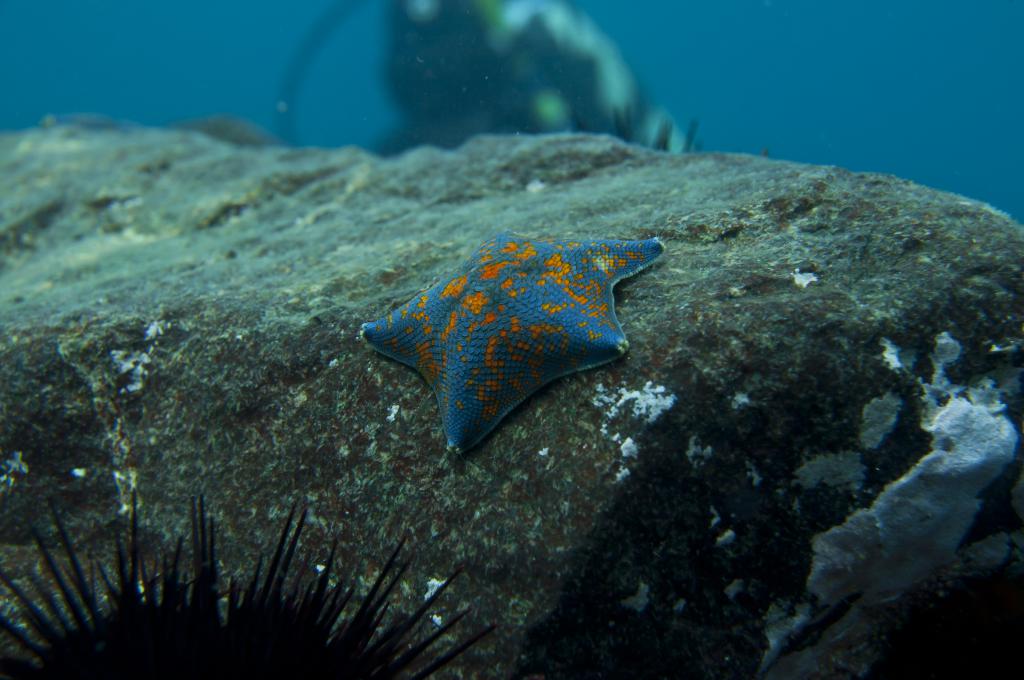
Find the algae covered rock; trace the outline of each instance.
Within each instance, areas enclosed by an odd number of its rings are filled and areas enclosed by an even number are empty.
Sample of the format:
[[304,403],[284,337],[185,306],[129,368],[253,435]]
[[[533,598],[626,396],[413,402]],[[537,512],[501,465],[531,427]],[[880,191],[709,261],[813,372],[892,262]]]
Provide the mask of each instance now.
[[[337,538],[343,566],[367,583],[399,536],[407,536],[415,554],[395,606],[414,604],[457,563],[468,575],[446,595],[452,611],[471,605],[469,629],[497,621],[497,633],[462,656],[454,668],[468,677],[585,677],[589,674],[731,678],[758,674],[864,674],[887,655],[887,642],[935,592],[995,576],[1019,587],[1021,570],[1020,383],[1024,329],[1024,234],[1020,225],[984,204],[891,177],[735,155],[656,153],[595,136],[479,137],[452,153],[425,147],[386,161],[362,151],[239,147],[185,131],[56,127],[0,136],[0,561],[11,574],[33,570],[30,522],[45,528],[44,498],[59,501],[83,552],[103,543],[136,491],[145,510],[143,532],[156,545],[185,531],[183,504],[202,492],[219,521],[226,564],[252,563],[296,500],[311,507],[305,554],[326,553]],[[623,359],[555,381],[517,408],[478,446],[462,454],[447,453],[436,401],[423,379],[360,342],[357,330],[446,276],[487,238],[504,231],[551,238],[662,239],[666,251],[651,268],[616,288],[616,311],[631,344]]]

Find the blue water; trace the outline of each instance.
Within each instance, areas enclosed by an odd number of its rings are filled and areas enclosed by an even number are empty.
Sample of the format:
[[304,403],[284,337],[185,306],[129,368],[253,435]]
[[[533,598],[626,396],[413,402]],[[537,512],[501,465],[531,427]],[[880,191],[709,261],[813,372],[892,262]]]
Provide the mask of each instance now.
[[[1021,161],[1024,157],[1024,2],[1012,0],[949,1],[945,0],[719,0],[665,1],[579,0],[578,4],[614,39],[654,99],[682,123],[697,117],[703,149],[759,153],[766,150],[772,157],[891,173],[988,202],[1020,219],[1024,218]],[[170,4],[135,0],[0,0],[0,130],[33,126],[46,114],[92,112],[153,125],[215,113],[233,113],[273,130],[275,102],[286,62],[311,23],[333,0],[274,2],[263,0],[178,0]],[[396,122],[396,113],[380,77],[385,46],[383,0],[369,0],[334,36],[315,61],[294,108],[299,142],[314,145],[370,145]]]

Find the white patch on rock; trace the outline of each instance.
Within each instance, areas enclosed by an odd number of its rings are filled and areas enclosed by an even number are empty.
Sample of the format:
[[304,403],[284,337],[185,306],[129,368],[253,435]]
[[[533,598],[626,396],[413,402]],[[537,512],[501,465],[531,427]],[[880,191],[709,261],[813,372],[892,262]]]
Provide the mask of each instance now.
[[120,389],[120,393],[134,393],[140,391],[143,387],[145,378],[148,372],[147,366],[152,362],[148,353],[122,350],[110,350],[110,357],[116,368],[118,375],[129,375],[129,383]]
[[967,395],[970,401],[976,405],[985,407],[992,413],[1001,413],[1005,411],[1005,405],[1002,401],[1002,391],[996,387],[995,382],[989,378],[980,381],[976,384],[967,388]]
[[592,402],[596,407],[605,408],[604,419],[609,421],[617,416],[626,407],[630,405],[633,417],[641,419],[648,425],[654,423],[661,415],[675,404],[676,396],[668,392],[664,386],[647,381],[643,387],[637,390],[620,387],[614,392],[607,392],[602,384],[597,386],[597,393]]
[[166,323],[160,320],[156,320],[148,324],[144,332],[144,339],[148,341],[155,339],[164,333]]
[[802,464],[795,472],[796,482],[805,489],[813,488],[821,483],[836,488],[847,488],[853,491],[859,490],[863,484],[865,473],[865,468],[861,462],[859,453],[855,451],[845,451],[833,454],[824,454],[811,459]]
[[760,668],[761,673],[774,662],[791,632],[802,628],[810,619],[811,609],[809,604],[803,602],[792,608],[792,614],[788,613],[791,609],[785,601],[780,604],[772,603],[765,615],[763,632],[768,642],[768,647],[763,656]]
[[620,605],[626,608],[631,609],[639,613],[645,610],[649,603],[649,586],[641,580],[638,585],[637,591],[632,595],[626,598],[620,600]]
[[29,471],[29,466],[24,462],[22,451],[13,451],[6,460],[0,461],[0,495],[10,491],[19,477],[24,477]]
[[730,528],[721,533],[716,539],[715,543],[716,547],[721,547],[730,545],[735,541],[736,537],[735,531]]
[[751,482],[752,486],[756,487],[760,486],[763,478],[752,462],[748,460],[746,463],[746,469],[747,475]]
[[866,449],[874,449],[881,445],[896,424],[903,401],[899,396],[890,391],[883,395],[875,398],[866,403],[862,409],[861,425],[859,436],[860,445]]
[[944,331],[937,336],[935,342],[935,348],[932,356],[932,360],[935,371],[935,377],[933,377],[933,382],[937,381],[939,373],[943,372],[945,367],[957,361],[962,353],[962,347],[958,341],[948,332]]
[[689,440],[688,447],[685,454],[693,467],[698,468],[702,466],[706,461],[710,459],[713,453],[713,449],[709,446],[705,447],[701,447],[696,436],[691,436]]
[[733,409],[737,410],[750,404],[751,402],[749,395],[744,392],[739,392],[734,394],[730,402]]
[[725,587],[724,593],[730,600],[734,600],[736,596],[745,590],[745,582],[741,579],[735,579]]
[[913,354],[905,352],[887,338],[882,338],[881,342],[882,348],[882,357],[887,366],[894,371],[899,371],[905,368],[909,368],[913,364],[914,360]]
[[793,270],[792,277],[794,284],[801,288],[805,288],[812,283],[818,281],[819,279],[817,275],[811,272],[802,272],[798,269]]
[[120,502],[118,510],[118,514],[127,515],[131,508],[128,503],[128,500],[137,489],[137,483],[138,477],[137,470],[128,467],[126,473],[119,470],[113,470],[112,475],[117,493]]
[[982,404],[973,402],[970,391],[962,397],[963,388],[949,383],[944,368],[960,357],[960,345],[947,332],[937,336],[933,364],[933,383],[924,385],[927,412],[922,427],[932,434],[933,448],[904,475],[886,486],[869,507],[855,511],[845,522],[813,537],[813,563],[806,587],[824,604],[833,603],[850,594],[861,591],[866,604],[900,592],[955,559],[958,547],[980,508],[979,494],[1011,463],[1019,436],[1007,417],[994,409],[989,395],[983,392]]
[[974,570],[993,570],[1007,563],[1010,558],[1012,545],[1010,535],[1004,532],[1000,532],[981,539],[963,548],[962,556],[965,563],[969,563]]
[[[601,427],[601,433],[612,441],[620,444],[620,452],[623,458],[636,458],[639,449],[633,438],[628,436],[624,440],[620,432],[610,433],[609,426],[614,419],[627,412],[647,426],[654,423],[661,415],[675,404],[676,398],[674,394],[668,393],[664,386],[647,381],[641,389],[634,390],[623,387],[613,390],[607,390],[601,383],[596,386],[596,394],[591,403],[604,410]],[[625,476],[621,476],[615,481],[621,481]]]
[[427,586],[422,598],[423,600],[427,600],[434,595],[434,593],[445,583],[444,579],[429,578],[427,582]]

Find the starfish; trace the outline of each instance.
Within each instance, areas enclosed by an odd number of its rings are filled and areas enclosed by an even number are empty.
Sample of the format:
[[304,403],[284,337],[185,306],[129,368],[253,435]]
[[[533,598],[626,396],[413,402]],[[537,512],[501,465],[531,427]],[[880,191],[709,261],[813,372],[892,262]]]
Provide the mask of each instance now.
[[612,361],[627,352],[628,343],[614,312],[613,285],[645,268],[664,251],[660,239],[575,241],[531,239],[505,232],[486,242],[455,272],[377,321],[361,325],[360,336],[376,350],[419,371],[436,395],[449,448],[461,452],[477,444],[506,414],[544,384],[568,374]]

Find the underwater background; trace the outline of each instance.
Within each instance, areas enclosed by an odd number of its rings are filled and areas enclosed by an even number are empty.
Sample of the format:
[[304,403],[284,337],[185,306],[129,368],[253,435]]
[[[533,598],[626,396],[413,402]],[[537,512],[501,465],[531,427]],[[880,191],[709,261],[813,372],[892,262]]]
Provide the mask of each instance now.
[[[933,0],[822,2],[815,0],[711,0],[684,2],[581,0],[577,3],[619,47],[652,99],[682,123],[699,120],[699,140],[704,150],[768,153],[771,157],[888,173],[983,200],[1019,219],[1024,215],[1019,159],[1024,156],[1024,88],[1022,84],[1024,4],[1013,0],[984,0],[972,3]],[[249,1],[142,3],[125,0],[0,0],[0,130],[32,127],[46,114],[94,113],[152,126],[217,113],[232,113],[273,131],[275,103],[286,66],[311,25],[335,0],[308,0],[290,3]],[[326,146],[357,145],[371,147],[397,116],[381,74],[387,47],[383,0],[366,0],[332,33],[310,64],[294,106],[297,144]]]
[[[0,0],[0,678],[71,668],[204,667],[212,677],[349,677],[442,631],[442,643],[413,660],[469,678],[933,678],[1003,677],[1024,638],[1024,236],[1021,179],[1020,2],[628,2],[572,0],[325,0],[291,3]],[[153,555],[152,581],[121,567],[114,582],[83,576],[119,562],[113,541],[125,532],[132,565]],[[268,564],[252,617],[231,615],[232,583],[253,584]],[[319,617],[323,605],[351,587],[369,606]],[[179,535],[192,550],[181,573],[167,562]],[[315,572],[319,594],[290,609]],[[176,621],[139,613],[160,600]],[[361,654],[334,654],[337,633]],[[336,674],[308,670],[321,661],[343,664]]]

